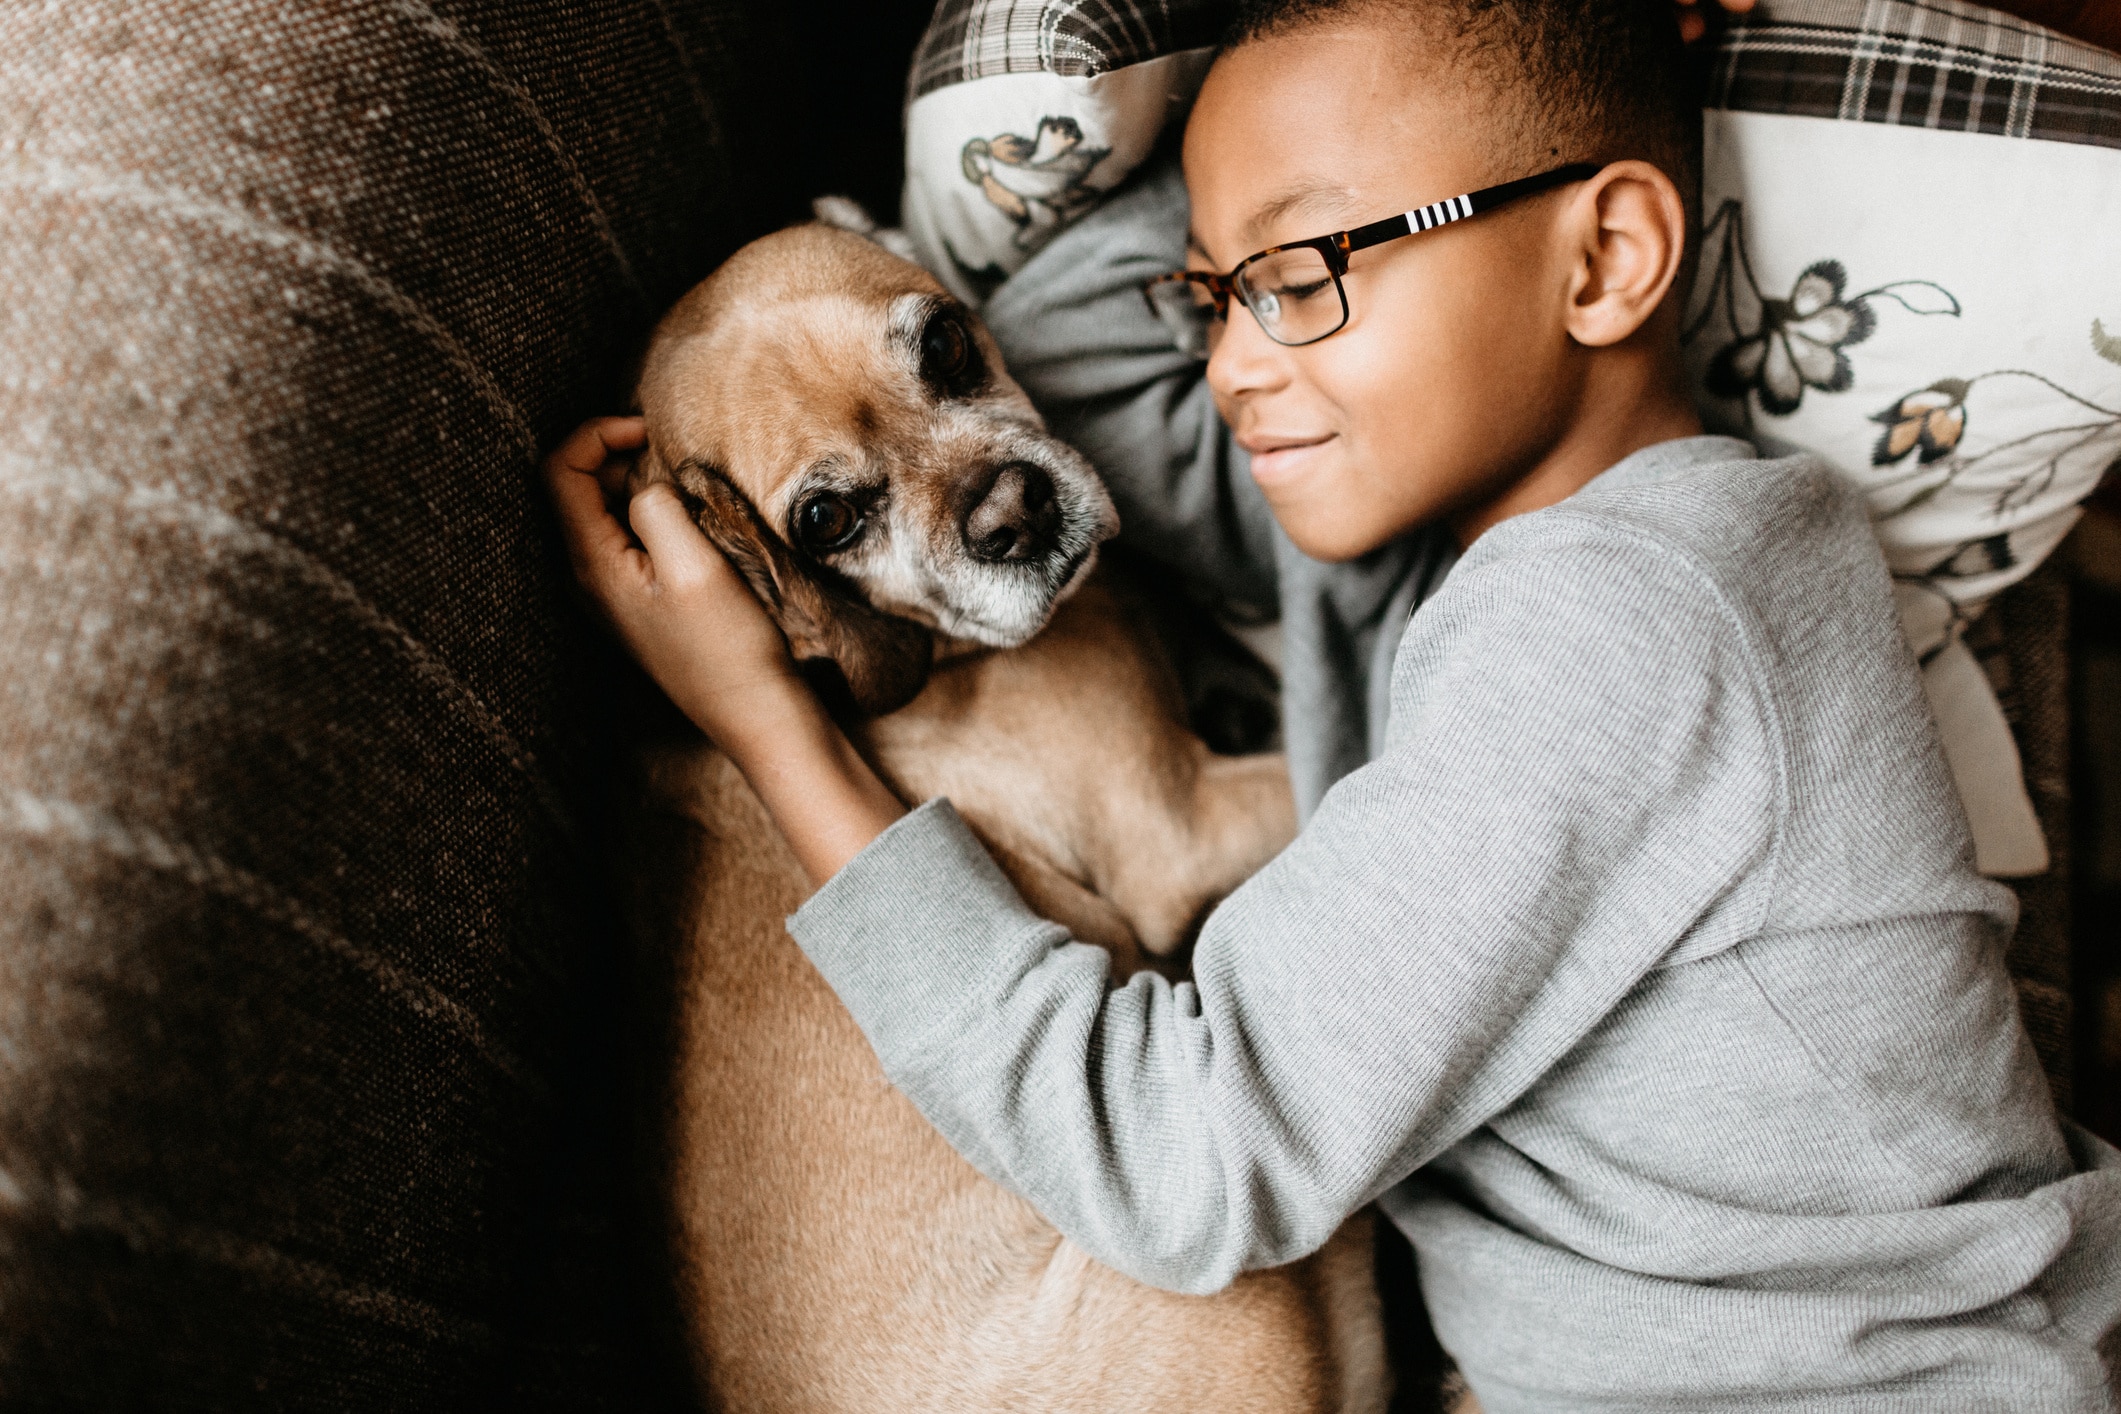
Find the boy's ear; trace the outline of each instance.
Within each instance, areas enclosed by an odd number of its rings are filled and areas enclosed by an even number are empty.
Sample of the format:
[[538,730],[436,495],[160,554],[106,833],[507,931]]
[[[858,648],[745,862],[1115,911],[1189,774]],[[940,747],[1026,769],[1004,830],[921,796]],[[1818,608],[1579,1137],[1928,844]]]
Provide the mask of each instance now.
[[1686,249],[1687,216],[1677,187],[1661,169],[1647,162],[1630,159],[1607,164],[1574,195],[1567,209],[1576,267],[1570,290],[1567,330],[1577,342],[1592,348],[1621,343],[1652,319],[1679,277]]
[[748,498],[720,469],[693,458],[669,468],[659,457],[648,473],[672,484],[706,538],[739,571],[784,632],[793,655],[831,707],[875,717],[909,703],[925,684],[932,661],[933,637],[925,627],[875,609],[847,580],[827,567],[807,564],[771,531]]

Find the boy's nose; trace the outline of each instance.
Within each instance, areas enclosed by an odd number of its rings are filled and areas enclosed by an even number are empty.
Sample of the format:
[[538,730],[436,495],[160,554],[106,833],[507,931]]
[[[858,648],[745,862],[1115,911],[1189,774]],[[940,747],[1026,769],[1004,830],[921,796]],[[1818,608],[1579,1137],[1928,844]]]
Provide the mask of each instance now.
[[1249,309],[1234,299],[1219,336],[1212,341],[1206,372],[1207,382],[1219,400],[1229,400],[1276,390],[1288,382],[1288,349],[1270,339]]

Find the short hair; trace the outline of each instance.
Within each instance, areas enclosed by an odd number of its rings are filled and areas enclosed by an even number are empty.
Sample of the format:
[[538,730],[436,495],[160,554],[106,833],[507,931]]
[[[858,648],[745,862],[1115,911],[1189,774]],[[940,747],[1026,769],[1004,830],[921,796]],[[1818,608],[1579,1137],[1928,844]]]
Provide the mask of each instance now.
[[1491,175],[1498,183],[1567,162],[1639,159],[1655,164],[1676,184],[1685,205],[1690,233],[1699,227],[1702,135],[1702,78],[1683,43],[1671,0],[1242,0],[1221,45],[1224,52],[1256,40],[1331,24],[1373,22],[1403,29],[1410,43],[1430,46],[1438,60],[1464,63],[1470,90],[1496,94],[1502,155],[1517,166]]

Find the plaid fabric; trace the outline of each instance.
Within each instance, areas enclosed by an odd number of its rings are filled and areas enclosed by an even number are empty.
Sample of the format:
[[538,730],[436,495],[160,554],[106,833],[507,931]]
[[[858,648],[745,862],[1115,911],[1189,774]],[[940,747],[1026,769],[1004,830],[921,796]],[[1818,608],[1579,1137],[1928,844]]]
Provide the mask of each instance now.
[[1720,47],[1707,98],[1708,107],[1966,131],[2121,148],[2121,57],[2070,41],[2040,26],[1958,0],[1766,0],[1752,15],[1733,21]]
[[1168,54],[1215,43],[1232,10],[1226,0],[942,0],[917,49],[909,81],[909,99],[961,82],[1000,74],[1046,72],[1067,76],[1091,76]]
[[[1733,21],[1720,45],[1707,99],[1710,107],[1950,129],[2121,147],[2121,57],[2068,40],[2036,24],[1958,0],[1766,0],[1752,14]],[[960,82],[998,74],[1036,72],[1086,77],[1215,41],[1232,12],[1228,0],[941,0],[916,52],[909,80],[909,99]]]

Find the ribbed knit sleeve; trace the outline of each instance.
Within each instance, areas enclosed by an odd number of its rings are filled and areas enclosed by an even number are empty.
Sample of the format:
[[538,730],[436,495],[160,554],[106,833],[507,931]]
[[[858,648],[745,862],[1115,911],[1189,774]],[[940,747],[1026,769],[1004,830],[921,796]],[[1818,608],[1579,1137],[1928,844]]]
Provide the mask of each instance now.
[[1664,957],[1728,946],[1759,925],[1781,805],[1778,762],[1745,624],[1688,562],[1621,530],[1559,508],[1510,521],[1481,540],[1409,626],[1396,669],[1387,750],[1333,789],[1296,842],[1210,916],[1195,951],[1195,982],[1174,985],[1150,973],[1111,988],[1106,956],[1031,916],[946,803],[931,803],[884,834],[790,920],[790,929],[867,1033],[890,1075],[955,1146],[1101,1261],[1155,1285],[1198,1293],[1317,1248],[1347,1215],[1501,1110],[1568,1053]]

